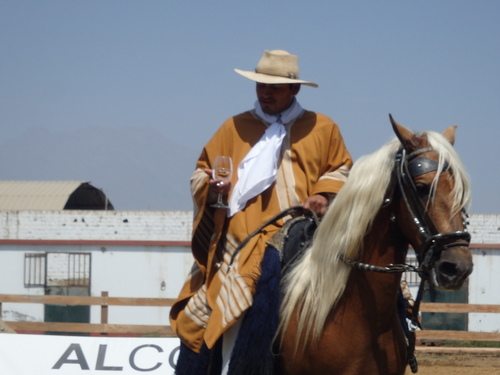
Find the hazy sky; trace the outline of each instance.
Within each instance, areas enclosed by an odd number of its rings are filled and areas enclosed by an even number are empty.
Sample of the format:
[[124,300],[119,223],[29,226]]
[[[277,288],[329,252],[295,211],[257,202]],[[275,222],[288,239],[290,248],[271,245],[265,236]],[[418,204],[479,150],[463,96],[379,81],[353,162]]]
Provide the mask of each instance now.
[[193,160],[176,160],[190,170],[202,147],[225,119],[252,107],[255,99],[254,83],[234,73],[233,68],[253,71],[264,49],[284,49],[299,56],[301,78],[318,83],[320,88],[303,87],[298,97],[302,107],[326,114],[339,124],[348,147],[355,158],[373,151],[393,137],[387,115],[391,112],[397,121],[414,130],[444,130],[448,125],[459,124],[456,146],[471,177],[473,188],[472,213],[500,213],[500,166],[498,148],[500,133],[500,0],[490,0],[296,1],[258,0],[248,1],[90,0],[0,0],[0,118],[1,144],[17,137],[34,127],[59,131],[97,126],[115,129],[133,127],[158,129],[169,139],[193,151]]

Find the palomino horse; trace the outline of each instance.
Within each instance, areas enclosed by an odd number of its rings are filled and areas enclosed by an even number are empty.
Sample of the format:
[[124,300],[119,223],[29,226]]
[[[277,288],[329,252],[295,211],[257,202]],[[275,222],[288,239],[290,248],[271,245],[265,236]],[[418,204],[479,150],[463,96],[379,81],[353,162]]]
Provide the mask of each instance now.
[[[284,293],[279,331],[280,353],[280,373],[288,375],[310,374],[375,375],[404,374],[407,363],[407,345],[397,310],[397,303],[402,270],[394,266],[404,263],[409,243],[413,247],[419,261],[419,274],[435,287],[454,290],[459,289],[472,270],[472,257],[468,248],[470,237],[464,224],[464,214],[470,198],[470,188],[467,175],[453,147],[456,127],[447,128],[442,135],[434,132],[415,134],[395,122],[391,117],[391,122],[397,137],[374,153],[364,157],[355,163],[347,182],[332,204],[315,233],[313,244],[286,276],[283,283]],[[390,271],[393,266],[397,272],[371,272],[385,270]]]

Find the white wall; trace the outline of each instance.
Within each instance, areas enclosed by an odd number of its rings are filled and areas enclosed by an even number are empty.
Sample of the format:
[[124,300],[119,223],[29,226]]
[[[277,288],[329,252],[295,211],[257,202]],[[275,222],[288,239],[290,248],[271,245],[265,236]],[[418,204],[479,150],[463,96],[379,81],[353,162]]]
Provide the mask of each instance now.
[[[102,291],[107,291],[113,297],[176,298],[191,267],[193,260],[189,246],[191,231],[192,213],[181,211],[164,212],[154,211],[4,211],[0,213],[0,294],[18,294],[43,295],[45,290],[41,287],[24,288],[24,257],[26,253],[65,252],[82,252],[91,254],[91,296],[100,296]],[[169,308],[109,306],[109,324],[168,324],[168,316]],[[4,320],[28,320],[43,321],[43,305],[35,304],[12,304],[4,303],[2,307]],[[91,307],[91,323],[100,323],[100,307]],[[162,281],[166,285],[162,291]]]
[[192,222],[192,213],[188,211],[101,211],[69,210],[67,211],[0,211],[0,239],[38,240],[42,239],[53,240],[99,240],[103,241],[116,240],[157,241],[190,241]]
[[[18,294],[41,295],[45,294],[43,288],[24,288],[24,274],[23,270],[24,264],[24,252],[31,252],[31,248],[24,246],[8,245],[10,246],[0,245],[0,294]],[[7,320],[24,321],[43,321],[44,306],[40,304],[18,304],[2,303],[3,319]]]
[[[8,250],[13,245],[0,245],[0,257],[2,265],[0,275],[0,294],[16,294],[43,295],[45,290],[41,287],[25,288],[23,275],[24,259],[24,253],[48,252],[71,252],[75,251],[91,253],[91,296],[100,296],[102,291],[107,291],[111,297],[176,298],[192,265],[192,259],[190,248],[178,246],[106,246],[104,252],[102,246],[38,245],[24,245]],[[108,310],[109,314],[109,323],[116,324],[168,324],[169,307],[140,307],[110,306]],[[43,321],[43,305],[35,304],[22,304],[4,303],[2,307],[4,320],[13,320]],[[94,305],[91,309],[91,323],[100,323],[100,307]],[[163,280],[165,284],[165,288],[160,287]]]
[[[469,304],[487,304],[500,305],[500,292],[498,288],[500,284],[500,249],[473,249],[474,270],[469,277]],[[500,314],[488,313],[471,313],[469,316],[469,330],[480,332],[496,332],[500,331]]]

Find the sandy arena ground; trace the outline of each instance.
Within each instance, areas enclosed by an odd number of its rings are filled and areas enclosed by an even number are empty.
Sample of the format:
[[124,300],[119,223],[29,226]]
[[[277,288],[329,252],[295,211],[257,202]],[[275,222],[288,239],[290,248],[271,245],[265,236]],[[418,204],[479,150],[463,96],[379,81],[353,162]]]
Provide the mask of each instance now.
[[[453,351],[451,350],[445,353],[433,352],[417,352],[417,359],[419,366],[417,375],[500,375],[500,352],[498,349],[494,350],[484,349],[471,352],[464,352],[456,349]],[[408,368],[404,375],[411,375],[412,371]]]

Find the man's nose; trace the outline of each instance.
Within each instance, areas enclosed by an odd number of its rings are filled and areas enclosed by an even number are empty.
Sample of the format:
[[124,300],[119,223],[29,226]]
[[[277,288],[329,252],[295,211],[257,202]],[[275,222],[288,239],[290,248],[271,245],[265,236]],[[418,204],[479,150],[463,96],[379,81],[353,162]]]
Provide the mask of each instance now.
[[264,96],[268,97],[272,97],[273,91],[271,87],[267,86],[263,88],[262,93]]

